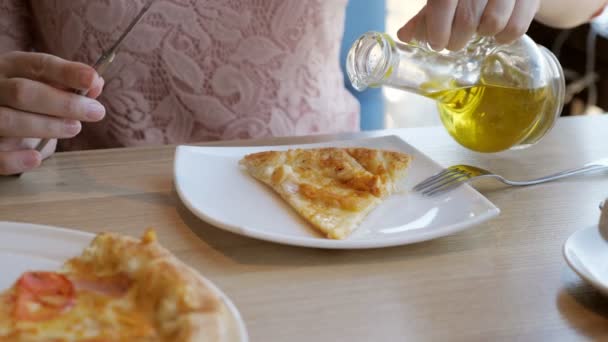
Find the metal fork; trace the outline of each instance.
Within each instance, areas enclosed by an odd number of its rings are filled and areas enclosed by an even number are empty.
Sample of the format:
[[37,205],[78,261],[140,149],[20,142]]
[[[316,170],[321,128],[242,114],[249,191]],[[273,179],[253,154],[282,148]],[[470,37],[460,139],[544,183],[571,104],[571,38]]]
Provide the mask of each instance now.
[[[148,0],[139,12],[129,24],[127,28],[123,31],[121,35],[108,50],[102,52],[101,56],[98,59],[92,66],[100,76],[103,74],[113,61],[120,46],[125,39],[152,5],[155,0]],[[39,142],[35,149],[40,152],[43,151],[51,140],[52,139],[46,138]],[[75,90],[74,93],[84,96],[88,94],[88,90]]]
[[528,186],[552,181],[589,172],[608,169],[608,158],[588,163],[581,167],[560,172],[543,177],[525,181],[517,181],[509,180],[499,175],[487,170],[477,167],[469,165],[454,165],[421,182],[414,187],[413,190],[427,196],[432,196],[452,190],[465,183],[467,183],[475,179],[486,178],[493,178],[511,186]]

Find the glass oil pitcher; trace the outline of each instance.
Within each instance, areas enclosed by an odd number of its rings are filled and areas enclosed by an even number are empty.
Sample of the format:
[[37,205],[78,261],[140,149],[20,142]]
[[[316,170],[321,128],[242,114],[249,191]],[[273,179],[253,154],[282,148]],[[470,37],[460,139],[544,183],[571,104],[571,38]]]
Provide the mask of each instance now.
[[463,50],[456,52],[444,51],[438,52],[431,49],[428,44],[415,42],[407,44],[396,42],[386,34],[375,32],[368,32],[355,41],[348,54],[346,67],[348,76],[355,89],[362,91],[368,87],[388,86],[416,93],[436,100],[443,125],[457,142],[469,149],[480,152],[495,152],[526,147],[536,143],[552,128],[563,107],[565,87],[563,71],[558,61],[552,53],[526,36],[509,45],[499,45],[490,37],[475,37]]

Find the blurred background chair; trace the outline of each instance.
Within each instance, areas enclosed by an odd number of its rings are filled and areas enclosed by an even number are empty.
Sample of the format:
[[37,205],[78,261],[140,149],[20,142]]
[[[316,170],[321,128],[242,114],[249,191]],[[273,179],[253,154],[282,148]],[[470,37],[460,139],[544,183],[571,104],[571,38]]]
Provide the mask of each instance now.
[[363,92],[359,92],[353,89],[346,73],[345,68],[345,64],[346,56],[352,44],[359,36],[368,31],[373,31],[386,32],[386,0],[349,0],[346,13],[345,30],[340,56],[341,64],[344,73],[345,83],[347,87],[359,101],[361,106],[361,130],[370,130],[383,129],[385,126],[385,109],[382,89],[369,89]]
[[410,127],[436,125],[440,124],[435,103],[431,100],[414,94],[388,88],[380,89],[369,89],[363,92],[359,92],[353,89],[344,70],[346,55],[352,44],[361,34],[371,30],[386,32],[395,38],[397,31],[407,20],[415,15],[422,7],[426,1],[422,0],[350,0],[347,8],[345,28],[345,32],[341,49],[341,63],[345,76],[345,85],[357,98],[361,105],[361,130],[372,130],[396,127]]
[[593,115],[604,114],[608,108],[608,9],[602,15],[594,19],[590,24],[581,26],[568,30],[559,30],[547,27],[534,21],[527,34],[538,43],[552,50],[558,58],[564,69],[567,84],[566,101],[562,116],[583,115]]

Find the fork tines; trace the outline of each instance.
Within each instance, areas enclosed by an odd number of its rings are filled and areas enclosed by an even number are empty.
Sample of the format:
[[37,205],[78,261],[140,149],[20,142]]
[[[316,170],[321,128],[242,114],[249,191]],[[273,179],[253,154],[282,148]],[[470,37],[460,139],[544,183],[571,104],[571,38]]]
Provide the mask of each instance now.
[[429,196],[452,189],[470,179],[470,175],[457,168],[448,168],[416,185],[413,189],[415,191],[423,194]]

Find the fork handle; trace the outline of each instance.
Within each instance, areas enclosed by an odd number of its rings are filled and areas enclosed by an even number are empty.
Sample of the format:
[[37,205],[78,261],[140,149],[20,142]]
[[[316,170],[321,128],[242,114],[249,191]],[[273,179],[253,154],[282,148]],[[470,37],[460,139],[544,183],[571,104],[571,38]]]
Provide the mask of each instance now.
[[560,172],[550,175],[539,178],[526,181],[510,181],[501,177],[499,177],[500,180],[509,185],[516,186],[525,186],[538,184],[552,181],[572,176],[595,171],[599,171],[604,169],[608,169],[608,166],[604,165],[592,165],[592,164],[583,167],[564,171]]

